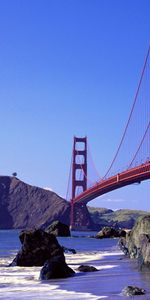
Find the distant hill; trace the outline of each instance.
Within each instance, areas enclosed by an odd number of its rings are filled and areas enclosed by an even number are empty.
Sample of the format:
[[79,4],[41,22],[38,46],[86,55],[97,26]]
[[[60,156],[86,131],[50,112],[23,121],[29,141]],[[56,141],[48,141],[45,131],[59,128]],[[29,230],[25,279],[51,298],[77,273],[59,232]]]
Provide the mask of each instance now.
[[60,197],[55,193],[51,191],[43,189],[38,187],[32,186],[21,181],[15,177],[4,176],[0,176],[0,229],[15,228],[27,228],[40,227],[44,228],[52,222],[52,221],[57,220],[61,221],[63,223],[69,224],[70,204],[65,200]]
[[105,208],[97,208],[88,206],[88,209],[90,213],[92,220],[96,225],[96,228],[99,229],[105,226],[112,226],[118,228],[126,228],[131,229],[134,225],[138,217],[150,214],[150,212],[139,210],[122,209],[115,211]]

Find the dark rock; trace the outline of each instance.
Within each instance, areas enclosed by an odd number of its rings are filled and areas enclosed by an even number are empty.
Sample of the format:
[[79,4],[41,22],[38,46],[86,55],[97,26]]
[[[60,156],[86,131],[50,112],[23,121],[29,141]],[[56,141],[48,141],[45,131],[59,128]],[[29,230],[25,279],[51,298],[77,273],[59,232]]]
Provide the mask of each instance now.
[[145,290],[141,288],[134,286],[129,286],[125,287],[122,291],[123,295],[128,296],[138,295],[142,295],[145,294]]
[[61,256],[54,256],[56,257],[51,257],[50,259],[46,261],[42,269],[41,270],[40,275],[40,279],[43,280],[47,280],[55,278],[64,278],[72,276],[75,272],[69,267],[67,265],[64,258]]
[[70,232],[69,227],[68,225],[64,224],[57,220],[58,221],[54,221],[51,225],[47,227],[45,231],[51,234],[55,234],[53,235],[58,236],[66,237],[71,236]]
[[92,266],[82,265],[78,267],[77,270],[81,272],[94,272],[99,270]]
[[120,237],[121,233],[120,231],[115,229],[111,227],[106,226],[108,227],[103,227],[101,231],[100,231],[96,234],[96,238],[102,239],[103,238],[109,238]]
[[149,215],[139,218],[137,222],[133,228],[126,236],[126,238],[122,238],[120,242],[120,247],[121,245],[122,250],[128,254],[130,258],[135,258],[138,260],[138,264],[140,269],[146,269],[150,270],[150,215]]
[[126,238],[125,237],[121,237],[119,240],[119,243],[118,244],[121,250],[123,251],[125,255],[128,255],[128,248],[126,246]]
[[126,231],[122,229],[119,229],[118,232],[118,237],[126,237]]
[[53,192],[45,189],[29,185],[21,181],[17,177],[4,176],[0,176],[0,215],[1,213],[0,222],[0,229],[15,228],[27,229],[32,229],[36,227],[41,228],[46,228],[50,224],[56,219],[63,223],[69,224],[70,206],[69,202],[63,199]]
[[64,252],[66,253],[71,252],[72,254],[76,254],[76,250],[71,248],[69,248],[62,246]]
[[22,245],[21,249],[11,264],[11,266],[17,265],[18,266],[43,266],[46,260],[50,259],[56,256],[62,257],[62,260],[65,260],[63,250],[61,246],[59,244],[55,236],[47,233],[40,229],[36,230],[30,231],[23,231],[21,232],[19,237]]

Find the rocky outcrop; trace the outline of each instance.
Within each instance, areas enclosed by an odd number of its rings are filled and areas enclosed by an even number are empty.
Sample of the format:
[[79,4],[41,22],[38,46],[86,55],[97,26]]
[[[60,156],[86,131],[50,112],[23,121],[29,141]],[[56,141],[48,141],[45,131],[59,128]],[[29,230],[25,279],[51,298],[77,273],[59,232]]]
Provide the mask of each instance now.
[[75,273],[70,267],[68,267],[65,261],[64,250],[59,244],[56,238],[53,234],[49,234],[42,230],[38,229],[33,231],[22,231],[19,237],[22,245],[21,249],[18,253],[13,261],[10,266],[30,267],[35,266],[43,266],[40,273],[40,279],[45,280],[55,278],[63,278],[71,276]]
[[71,236],[70,232],[69,227],[68,225],[64,224],[57,220],[57,221],[52,222],[52,224],[51,225],[47,227],[45,231],[56,236],[66,237]]
[[103,227],[101,231],[100,231],[96,234],[96,238],[102,239],[103,238],[113,238],[118,237],[116,238],[126,236],[126,232],[123,230],[117,230],[111,227],[106,226],[108,227]]
[[19,228],[24,229],[42,228],[46,228],[50,224],[56,219],[64,223],[69,225],[70,204],[65,200],[60,197],[55,193],[51,191],[43,189],[38,187],[32,186],[21,181],[15,177],[4,176],[0,176],[0,229],[4,229]]
[[20,250],[11,264],[13,266],[25,266],[29,267],[34,266],[43,266],[46,261],[46,260],[50,259],[54,257],[62,257],[63,261],[64,260],[64,256],[63,249],[59,244],[55,236],[47,233],[40,229],[36,230],[28,231],[22,231],[19,236],[22,245],[21,250]]
[[128,254],[130,258],[135,258],[138,260],[138,264],[140,268],[141,269],[145,269],[145,268],[150,270],[150,215],[149,215],[139,218],[137,222],[133,228],[126,236],[126,238],[122,238],[120,241],[120,245],[122,249],[126,255]]

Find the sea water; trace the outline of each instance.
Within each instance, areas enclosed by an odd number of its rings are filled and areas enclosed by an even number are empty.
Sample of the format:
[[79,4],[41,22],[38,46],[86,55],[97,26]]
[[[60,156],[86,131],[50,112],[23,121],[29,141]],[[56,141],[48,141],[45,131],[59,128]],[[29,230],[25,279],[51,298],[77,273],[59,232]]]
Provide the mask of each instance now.
[[[146,290],[146,294],[142,296],[134,296],[135,300],[139,299],[150,300],[150,273],[142,273],[138,271],[135,261],[125,258],[123,254],[118,247],[118,239],[103,239],[103,240],[87,237],[95,234],[88,232],[74,232],[72,237],[63,238],[59,237],[58,240],[61,245],[70,248],[74,248],[77,253],[75,254],[69,253],[65,254],[67,264],[76,272],[74,277],[63,279],[55,279],[43,282],[39,280],[39,275],[41,267],[8,267],[9,263],[12,261],[21,245],[18,237],[19,231],[13,230],[0,230],[0,299],[7,300],[31,300],[35,299],[40,300],[46,300],[50,299],[55,300],[61,299],[68,300],[78,300],[87,299],[91,300],[106,299],[118,299],[122,300],[130,298],[122,295],[121,290],[128,285],[135,285],[143,288]],[[91,265],[97,268],[99,272],[93,272],[83,273],[76,270],[82,264]]]

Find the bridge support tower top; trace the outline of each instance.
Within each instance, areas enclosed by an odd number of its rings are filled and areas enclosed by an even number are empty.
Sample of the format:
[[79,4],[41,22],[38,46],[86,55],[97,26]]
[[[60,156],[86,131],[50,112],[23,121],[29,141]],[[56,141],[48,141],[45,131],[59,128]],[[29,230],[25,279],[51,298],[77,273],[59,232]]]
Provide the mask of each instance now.
[[73,151],[73,155],[72,174],[72,199],[74,199],[77,194],[77,188],[82,188],[83,190],[81,191],[85,191],[87,188],[87,139],[86,137],[82,138],[80,138],[74,137]]

